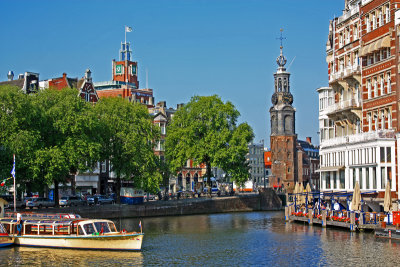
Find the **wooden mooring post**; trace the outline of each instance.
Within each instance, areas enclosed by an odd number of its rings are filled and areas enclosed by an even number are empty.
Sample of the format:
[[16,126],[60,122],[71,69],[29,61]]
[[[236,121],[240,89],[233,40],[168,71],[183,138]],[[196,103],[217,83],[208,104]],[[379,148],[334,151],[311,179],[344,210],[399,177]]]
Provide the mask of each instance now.
[[353,211],[351,211],[350,216],[350,231],[354,232],[356,230],[355,227],[356,226],[355,221],[355,212]]
[[310,209],[307,210],[308,214],[308,221],[309,225],[313,225],[313,209],[308,208]]
[[321,212],[322,218],[322,227],[326,227],[327,225],[326,226],[327,220],[326,221],[327,212],[326,210],[322,210]]

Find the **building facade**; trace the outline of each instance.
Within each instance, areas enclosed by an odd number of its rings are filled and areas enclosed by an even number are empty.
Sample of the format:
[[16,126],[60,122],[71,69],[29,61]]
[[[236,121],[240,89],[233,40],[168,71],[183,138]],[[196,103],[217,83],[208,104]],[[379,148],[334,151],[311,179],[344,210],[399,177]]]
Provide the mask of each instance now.
[[271,156],[271,168],[272,174],[269,180],[271,186],[275,186],[281,188],[293,187],[295,182],[297,181],[297,159],[296,146],[297,136],[295,132],[295,111],[296,111],[292,105],[293,101],[293,96],[290,91],[290,73],[286,71],[285,65],[287,61],[283,54],[283,48],[281,45],[280,50],[280,54],[277,59],[278,69],[274,76],[275,83],[274,92],[271,99],[273,105],[270,109],[271,135],[270,134]]
[[327,47],[327,57],[329,81],[329,87],[318,88],[319,100],[320,156],[321,163],[320,172],[321,190],[345,190],[352,191],[357,180],[362,191],[375,191],[378,197],[383,197],[386,183],[390,182],[392,191],[398,191],[398,161],[397,153],[399,121],[398,107],[399,93],[397,82],[398,46],[398,27],[395,23],[395,15],[400,7],[400,3],[392,0],[346,0],[342,16],[333,19],[330,23]]
[[253,142],[248,145],[249,152],[246,156],[247,163],[248,163],[250,168],[249,171],[249,180],[253,181],[254,188],[258,186],[260,186],[264,184],[265,174],[264,151],[264,144],[263,142],[259,143],[253,143]]

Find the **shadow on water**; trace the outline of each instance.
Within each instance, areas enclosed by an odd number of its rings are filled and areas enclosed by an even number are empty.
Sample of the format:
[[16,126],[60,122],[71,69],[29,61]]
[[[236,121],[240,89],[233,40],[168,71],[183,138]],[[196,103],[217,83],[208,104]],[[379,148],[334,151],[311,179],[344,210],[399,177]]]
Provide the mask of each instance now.
[[[351,233],[347,231],[336,229],[326,229],[319,226],[310,226],[302,224],[284,222],[282,212],[245,212],[221,214],[149,218],[141,219],[145,235],[142,252],[107,252],[53,249],[13,248],[2,250],[0,254],[0,263],[7,265],[34,265],[93,266],[97,265],[106,266],[157,266],[161,265],[166,266],[177,265],[182,266],[223,266],[227,265],[238,266],[311,266],[347,266],[351,265],[360,266],[395,266],[400,255],[400,243],[383,240],[378,240],[370,233]],[[121,228],[131,231],[138,231],[140,219],[121,219]],[[117,226],[120,222],[116,220]]]

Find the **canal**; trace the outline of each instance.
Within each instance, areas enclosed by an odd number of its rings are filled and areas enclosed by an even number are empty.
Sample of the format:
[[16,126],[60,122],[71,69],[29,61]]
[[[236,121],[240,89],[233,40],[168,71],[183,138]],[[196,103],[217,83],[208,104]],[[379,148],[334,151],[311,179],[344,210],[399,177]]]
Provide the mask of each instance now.
[[[239,213],[151,218],[146,218],[142,220],[145,236],[142,252],[108,252],[55,249],[44,249],[21,247],[13,247],[0,250],[0,266],[38,266],[169,266],[173,265],[180,266],[287,266],[291,265],[296,266],[396,266],[400,256],[400,243],[386,240],[376,240],[372,233],[352,233],[338,229],[324,229],[320,227],[293,223],[285,224],[282,212],[245,212]],[[138,230],[139,219],[123,219],[115,221],[117,225],[129,231]]]

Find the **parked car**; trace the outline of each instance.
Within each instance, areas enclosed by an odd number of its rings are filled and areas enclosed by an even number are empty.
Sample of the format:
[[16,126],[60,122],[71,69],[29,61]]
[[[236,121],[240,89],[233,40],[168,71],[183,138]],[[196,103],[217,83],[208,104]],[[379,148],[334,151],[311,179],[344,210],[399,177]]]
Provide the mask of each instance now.
[[62,206],[74,206],[85,205],[85,201],[82,200],[81,197],[77,196],[63,196],[65,197],[61,197],[61,199],[59,201],[59,205]]
[[54,201],[51,200],[47,198],[41,197],[37,197],[39,198],[31,198],[26,204],[26,206],[32,209],[34,207],[40,208],[47,207],[54,207]]
[[115,202],[113,198],[110,198],[104,195],[95,195],[93,196],[88,196],[87,199],[87,203],[88,205],[103,204],[113,204]]
[[114,203],[114,199],[106,196],[104,195],[99,195],[98,198],[97,203],[100,204],[112,204]]

